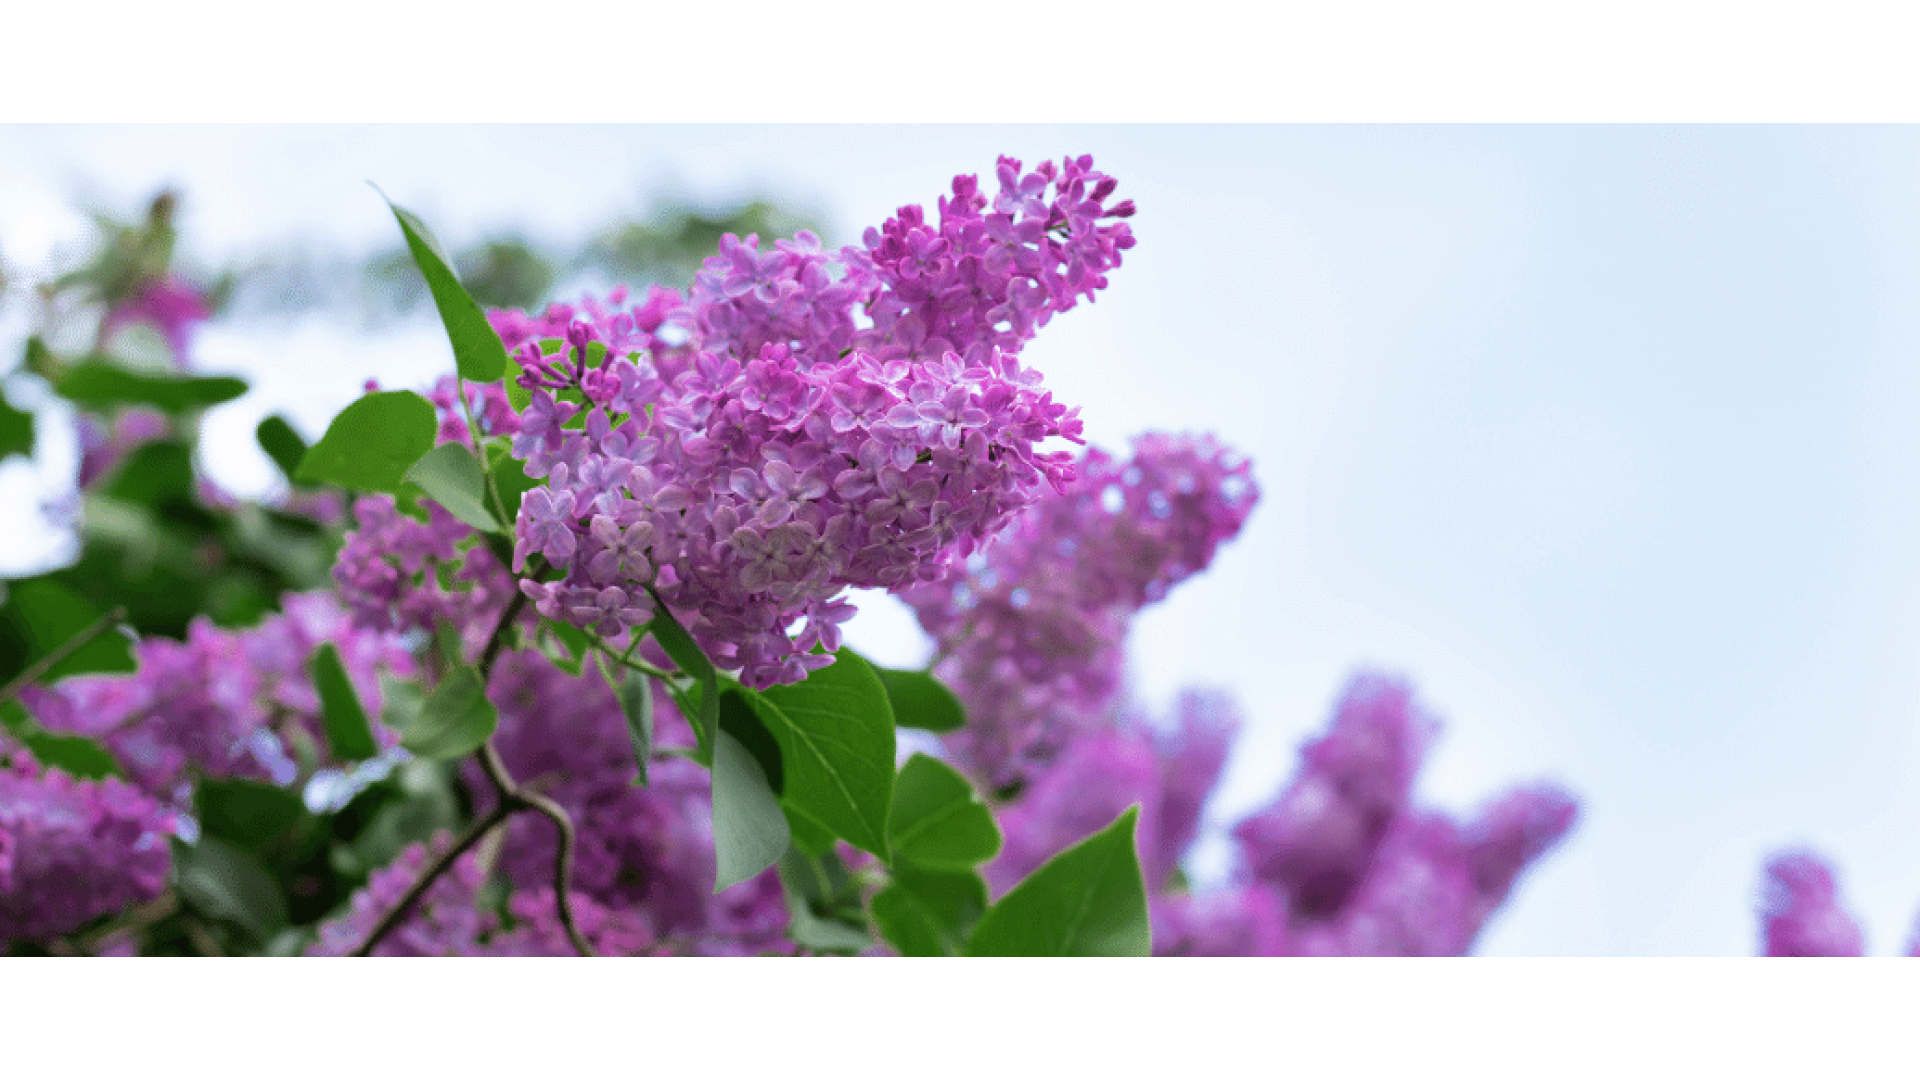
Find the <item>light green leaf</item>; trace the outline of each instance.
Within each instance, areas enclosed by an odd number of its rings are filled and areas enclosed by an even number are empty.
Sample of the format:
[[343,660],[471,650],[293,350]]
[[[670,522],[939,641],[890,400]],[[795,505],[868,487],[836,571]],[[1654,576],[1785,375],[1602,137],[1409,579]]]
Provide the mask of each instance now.
[[483,532],[504,533],[504,529],[487,505],[485,474],[473,454],[461,445],[449,443],[431,448],[407,470],[403,479],[418,485],[426,496],[434,500],[461,522]]
[[459,375],[462,379],[484,383],[500,380],[505,372],[508,358],[503,344],[478,304],[460,283],[440,245],[417,217],[388,200],[388,204],[403,231],[411,254],[426,280],[453,349]]
[[174,414],[212,406],[236,399],[246,393],[248,386],[244,379],[228,376],[192,376],[162,372],[137,372],[103,360],[88,360],[62,371],[52,382],[56,394],[86,408],[101,409],[121,405],[146,405]]
[[333,420],[323,438],[304,456],[295,478],[301,481],[336,484],[360,491],[398,492],[410,468],[433,447],[436,431],[433,406],[419,395],[408,390],[367,394],[350,404]]
[[893,882],[874,896],[871,902],[872,914],[884,937],[904,956],[952,956],[960,954],[973,929],[988,906],[986,884],[978,872],[927,871],[903,867],[895,872]]
[[891,703],[897,725],[935,732],[947,732],[964,727],[965,715],[959,700],[944,684],[926,672],[884,668],[876,666],[874,670],[885,687]]
[[967,956],[1150,956],[1151,936],[1145,884],[1133,837],[1139,809],[1136,805],[1123,813],[1109,826],[1049,860],[997,901],[982,918],[967,945]]
[[750,752],[725,730],[715,733],[712,774],[713,816],[717,867],[715,893],[756,876],[776,862],[789,846],[788,823],[759,763]]
[[744,691],[778,742],[785,774],[780,796],[790,811],[806,816],[855,846],[887,858],[887,824],[894,779],[895,736],[892,713],[884,687],[864,659],[842,650],[833,664],[815,671],[803,682],[754,693]]
[[950,766],[924,754],[915,754],[902,768],[895,784],[889,823],[889,841],[895,864],[911,864],[931,869],[968,870],[995,857],[1001,847],[1001,835],[987,806],[982,802],[966,779]]
[[617,693],[629,732],[638,768],[637,783],[642,786],[649,784],[648,773],[654,735],[654,712],[652,692],[647,676],[636,670],[628,669]]
[[445,760],[460,757],[479,748],[494,731],[498,722],[497,710],[485,695],[485,688],[476,669],[470,666],[460,666],[448,672],[422,703],[411,725],[402,731],[402,745],[422,757]]
[[352,685],[335,644],[327,641],[316,651],[310,661],[310,669],[321,706],[324,732],[334,759],[346,761],[360,761],[368,759],[378,752],[367,715]]

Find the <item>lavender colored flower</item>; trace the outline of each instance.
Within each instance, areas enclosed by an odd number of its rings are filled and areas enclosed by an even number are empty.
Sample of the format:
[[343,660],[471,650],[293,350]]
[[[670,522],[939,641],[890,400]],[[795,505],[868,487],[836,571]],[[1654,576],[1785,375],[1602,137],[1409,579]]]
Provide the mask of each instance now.
[[965,565],[965,572],[909,588],[903,595],[940,648],[934,671],[960,694],[970,716],[968,727],[947,742],[959,758],[996,788],[1013,785],[1052,755],[1077,727],[1102,722],[1119,688],[1126,628],[1134,612],[1209,565],[1221,543],[1239,532],[1258,497],[1246,460],[1211,439],[1149,434],[1134,440],[1134,456],[1124,463],[1099,450],[1089,450],[1078,464],[1079,479],[1069,491],[1046,494]]
[[[1082,157],[1021,177],[1019,163],[1002,159],[1002,181],[1037,194],[990,212],[972,177],[958,178],[933,230],[918,207],[905,208],[860,247],[829,254],[806,232],[762,252],[756,238],[727,236],[697,276],[689,298],[655,288],[644,304],[620,311],[625,293],[580,309],[556,305],[539,318],[493,313],[533,402],[521,417],[512,452],[548,483],[525,496],[515,531],[517,567],[537,551],[565,575],[561,581],[522,584],[544,614],[615,636],[653,617],[637,596],[655,591],[715,660],[755,687],[795,681],[831,659],[811,653],[853,610],[841,597],[847,588],[901,588],[938,578],[1031,503],[1044,480],[1058,487],[1073,474],[1070,456],[1041,446],[1054,437],[1078,441],[1080,424],[1017,360],[1017,350],[1047,318],[1097,291],[1132,239],[1121,207],[1104,206],[1113,184]],[[584,428],[565,426],[575,409],[585,412]],[[566,343],[556,354],[541,348],[543,338]]]
[[1293,954],[1288,942],[1285,903],[1275,892],[1258,885],[1243,885],[1237,888],[1203,895],[1185,894],[1152,896],[1150,907],[1153,949],[1155,956],[1277,956]]
[[1182,694],[1177,705],[1179,726],[1172,734],[1155,737],[1159,776],[1156,823],[1151,844],[1140,844],[1143,869],[1150,890],[1164,887],[1198,834],[1206,798],[1219,780],[1233,736],[1241,724],[1235,704],[1223,694],[1188,691]]
[[1153,851],[1158,845],[1160,765],[1151,740],[1134,731],[1113,730],[1086,734],[1070,743],[1068,750],[1013,803],[998,813],[1004,841],[1000,854],[984,870],[996,894],[1005,892],[1052,856],[1105,827],[1132,804],[1143,810],[1136,826],[1137,849]]
[[1476,896],[1465,850],[1455,824],[1438,814],[1409,814],[1395,820],[1367,871],[1344,906],[1330,918],[1296,927],[1294,947],[1301,955],[1365,956],[1453,956],[1466,954],[1480,926],[1475,916]]
[[1817,854],[1807,851],[1795,851],[1776,856],[1767,864],[1762,906],[1765,956],[1862,956],[1864,949],[1863,937],[1857,922],[1841,907],[1833,871]]
[[10,763],[0,763],[0,941],[41,939],[71,933],[93,920],[157,896],[165,888],[170,865],[168,838],[176,831],[173,813],[120,779],[78,780],[58,770],[42,769],[23,751],[15,750]]
[[1475,892],[1474,921],[1478,926],[1505,900],[1519,874],[1562,840],[1571,829],[1578,815],[1578,806],[1570,794],[1549,784],[1514,790],[1491,805],[1462,830],[1468,868]]
[[[486,940],[500,925],[498,917],[476,902],[486,876],[475,852],[468,852],[432,883],[407,917],[374,948],[373,956],[442,956],[487,955]],[[403,851],[393,863],[371,874],[366,885],[352,896],[346,912],[320,925],[318,939],[305,951],[308,956],[343,956],[350,955],[418,879],[429,859],[429,846],[415,843]],[[444,851],[452,842],[444,832],[434,839],[432,851]]]

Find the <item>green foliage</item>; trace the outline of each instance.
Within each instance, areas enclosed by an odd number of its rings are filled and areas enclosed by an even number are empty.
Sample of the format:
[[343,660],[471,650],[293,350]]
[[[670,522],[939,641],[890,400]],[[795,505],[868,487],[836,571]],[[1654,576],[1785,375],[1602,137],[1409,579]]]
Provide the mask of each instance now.
[[704,756],[711,756],[719,716],[720,698],[717,672],[700,647],[677,621],[656,594],[652,594],[657,614],[648,625],[648,630],[681,671],[696,680],[691,693],[675,692],[676,700],[691,725]]
[[999,899],[983,916],[964,950],[971,956],[1148,956],[1152,948],[1145,882],[1134,844],[1138,806],[1123,812],[1111,825],[1054,857]]
[[421,757],[443,760],[461,757],[478,749],[494,731],[498,723],[498,711],[488,699],[478,669],[462,664],[447,672],[411,716],[393,718],[402,733],[401,745]]
[[[66,584],[46,576],[8,583],[6,602],[0,606],[0,681],[9,681],[96,625],[104,612]],[[101,672],[132,672],[136,666],[128,640],[110,628],[74,648],[40,675],[41,681],[52,682],[70,675]]]
[[308,450],[306,442],[286,419],[277,414],[264,418],[256,428],[256,441],[291,483],[296,483],[295,478],[300,465]]
[[833,664],[815,671],[802,682],[748,694],[748,699],[778,743],[785,777],[780,792],[789,813],[806,818],[852,844],[883,858],[887,856],[887,823],[893,790],[895,733],[892,711],[883,685],[865,661],[843,649]]
[[936,871],[897,866],[891,883],[872,898],[872,916],[886,939],[904,956],[959,956],[988,905],[987,886],[978,871]]
[[926,672],[892,669],[875,666],[875,671],[885,687],[898,725],[936,732],[947,732],[960,729],[965,723],[964,711],[957,697],[941,682]]
[[812,855],[791,849],[779,861],[783,891],[790,911],[789,937],[802,947],[816,952],[851,953],[871,948],[874,942],[863,913],[857,884],[837,854]]
[[790,836],[785,815],[757,759],[729,733],[721,729],[715,733],[712,769],[713,814],[717,867],[715,893],[752,878],[774,864],[788,848]]
[[455,356],[457,371],[462,379],[485,383],[500,379],[506,369],[507,355],[504,346],[474,299],[460,283],[441,247],[419,218],[388,200],[388,204],[405,235],[408,247],[428,286],[447,332]]
[[339,760],[358,761],[372,757],[377,751],[368,716],[352,686],[335,643],[327,642],[316,651],[310,662],[310,668],[322,710],[324,730],[332,755]]
[[427,451],[405,474],[405,480],[419,486],[423,493],[438,503],[458,520],[481,532],[502,533],[507,532],[487,505],[486,476],[472,452],[460,445],[447,443]]
[[276,881],[260,861],[240,847],[213,835],[204,835],[192,845],[174,842],[173,885],[183,900],[205,916],[235,924],[261,945],[289,923],[290,913]]
[[0,388],[0,463],[16,455],[25,458],[31,458],[35,443],[35,421],[32,413],[19,409],[8,400],[4,392],[4,388]]
[[497,443],[489,449],[488,483],[498,494],[508,526],[516,519],[523,495],[534,488],[544,485],[545,481],[526,475],[524,462],[511,456],[508,445],[504,443]]
[[628,669],[616,692],[629,732],[638,768],[637,784],[644,787],[649,781],[648,771],[653,745],[655,724],[653,699],[649,681],[645,673]]
[[889,823],[889,841],[895,866],[909,864],[928,869],[966,871],[993,858],[999,851],[1002,837],[987,806],[982,802],[964,776],[946,764],[924,754],[916,754],[901,768],[894,790]]
[[545,296],[555,281],[555,269],[547,259],[526,242],[518,238],[491,239],[460,254],[456,260],[459,275],[474,300],[486,307],[532,310]]
[[0,702],[0,728],[22,745],[43,766],[60,769],[79,779],[94,779],[124,775],[113,755],[99,744],[83,737],[51,733],[36,723],[17,699]]
[[180,414],[230,401],[242,396],[249,388],[244,380],[229,376],[196,376],[154,371],[134,371],[104,359],[90,359],[61,371],[51,379],[53,392],[84,408],[99,410],[128,405],[146,405],[170,414]]
[[335,483],[350,489],[393,493],[399,489],[410,468],[433,447],[436,431],[433,407],[426,399],[408,390],[367,394],[346,407],[331,423],[320,441],[305,456],[296,475],[302,481]]

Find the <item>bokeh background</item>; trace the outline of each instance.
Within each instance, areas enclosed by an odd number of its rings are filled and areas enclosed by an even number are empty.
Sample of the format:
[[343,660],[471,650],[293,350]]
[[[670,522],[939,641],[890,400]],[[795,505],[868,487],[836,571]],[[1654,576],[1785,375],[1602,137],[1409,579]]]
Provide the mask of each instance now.
[[[1920,129],[1862,127],[923,127],[0,127],[0,366],[13,367],[32,318],[23,288],[86,258],[92,210],[132,220],[164,186],[179,191],[180,266],[207,285],[227,277],[227,306],[194,343],[200,370],[246,375],[253,391],[207,414],[202,465],[230,491],[264,495],[278,480],[252,435],[263,415],[283,412],[311,440],[371,377],[390,387],[424,386],[452,365],[432,309],[409,302],[394,223],[368,181],[423,217],[454,251],[494,252],[502,283],[566,300],[613,283],[618,259],[556,258],[544,283],[510,250],[583,254],[633,222],[672,225],[744,214],[781,231],[808,222],[830,243],[850,243],[905,202],[932,203],[955,173],[992,174],[995,158],[1089,153],[1138,205],[1135,247],[1098,302],[1059,317],[1026,352],[1060,399],[1081,405],[1091,441],[1115,449],[1143,430],[1210,431],[1252,456],[1264,497],[1247,529],[1208,572],[1141,616],[1132,642],[1134,695],[1162,710],[1182,685],[1224,688],[1239,699],[1247,724],[1207,818],[1220,827],[1272,797],[1358,666],[1403,673],[1446,726],[1416,789],[1419,802],[1464,813],[1520,780],[1554,779],[1583,801],[1575,833],[1527,876],[1480,940],[1478,953],[1520,955],[1754,955],[1762,860],[1776,848],[1810,843],[1832,857],[1872,954],[1904,953],[1920,897],[1920,508]],[[43,422],[37,459],[0,466],[0,571],[17,574],[58,562],[71,546],[36,510],[71,485],[77,452],[65,424]],[[870,596],[849,637],[882,662],[914,663],[928,648],[904,608]],[[1201,884],[1225,875],[1231,850],[1216,828],[1193,868]]]

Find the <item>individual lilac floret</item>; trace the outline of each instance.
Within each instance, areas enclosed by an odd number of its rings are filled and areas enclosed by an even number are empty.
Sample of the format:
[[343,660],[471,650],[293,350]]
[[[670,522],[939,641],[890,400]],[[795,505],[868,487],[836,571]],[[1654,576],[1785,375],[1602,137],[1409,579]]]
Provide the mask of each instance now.
[[1114,184],[1081,158],[1021,176],[1019,163],[1002,159],[1002,184],[1028,194],[989,206],[973,178],[959,177],[934,229],[918,207],[906,207],[860,247],[829,253],[807,232],[762,253],[756,237],[727,237],[699,274],[687,301],[657,288],[641,306],[552,307],[539,319],[496,313],[494,323],[519,364],[519,383],[531,396],[512,450],[546,486],[526,495],[515,528],[517,569],[538,553],[564,577],[521,585],[542,614],[612,636],[652,619],[656,593],[715,660],[755,688],[797,681],[829,660],[852,606],[840,598],[847,588],[901,588],[938,578],[1034,501],[1044,481],[1057,487],[1074,475],[1070,455],[1043,446],[1051,438],[1080,439],[1077,414],[1051,399],[1016,353],[1038,326],[1099,288],[1133,238],[1123,222],[1131,205],[1104,206]]
[[[290,782],[295,769],[289,755],[303,744],[317,759],[324,758],[323,723],[309,665],[321,644],[334,643],[357,694],[372,716],[380,715],[379,674],[383,668],[401,677],[414,673],[412,657],[395,635],[358,630],[330,594],[289,594],[282,600],[285,611],[248,630],[223,630],[202,618],[189,625],[186,642],[151,636],[135,645],[136,671],[129,675],[89,675],[23,691],[22,701],[47,729],[90,737],[106,745],[137,787],[178,805],[186,805],[193,775]],[[387,746],[397,742],[397,734],[379,727],[374,734]]]
[[59,770],[41,768],[23,751],[13,751],[11,763],[0,763],[0,941],[41,939],[70,933],[95,919],[156,897],[166,886],[170,864],[169,838],[175,831],[175,816],[153,799],[118,779],[79,781]]
[[1806,850],[1777,855],[1766,865],[1767,878],[1763,895],[1764,944],[1766,956],[1862,956],[1864,951],[1863,935],[1857,923],[1840,905],[1834,873],[1819,856]]
[[1328,918],[1344,906],[1363,880],[1392,821],[1405,809],[1415,774],[1438,723],[1415,707],[1407,684],[1373,674],[1362,674],[1351,683],[1337,711],[1330,732],[1303,748],[1301,771],[1276,804],[1240,823],[1233,831],[1255,878],[1287,894],[1295,918]]
[[1210,564],[1220,543],[1238,534],[1258,497],[1247,460],[1210,438],[1151,434],[1135,439],[1133,458],[1123,462],[1095,448],[1078,463],[1079,480],[1067,491],[1046,494],[965,565],[965,572],[906,590],[905,597],[939,648],[934,671],[962,697],[970,722],[948,744],[960,759],[996,789],[1013,785],[1053,754],[1078,726],[1103,722],[1120,686],[1125,632],[1133,613]]

